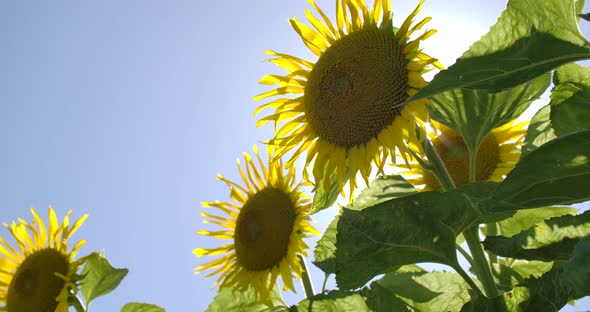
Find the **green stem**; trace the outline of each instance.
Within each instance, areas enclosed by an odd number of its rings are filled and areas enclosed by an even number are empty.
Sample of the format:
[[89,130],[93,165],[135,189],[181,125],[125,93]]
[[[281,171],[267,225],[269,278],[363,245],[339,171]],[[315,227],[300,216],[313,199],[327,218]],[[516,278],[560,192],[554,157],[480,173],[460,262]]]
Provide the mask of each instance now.
[[447,169],[435,148],[428,139],[425,139],[423,147],[426,155],[430,164],[430,170],[435,176],[438,180],[442,187],[446,191],[452,189],[456,187]]
[[468,274],[464,271],[462,267],[456,264],[455,269],[457,272],[465,281],[478,296],[485,297],[479,288],[473,281]]
[[322,287],[322,293],[324,293],[326,289],[327,282],[330,274],[326,273],[325,272],[325,277]]
[[81,300],[78,296],[72,293],[70,293],[70,295],[68,299],[68,301],[73,308],[78,312],[85,312],[88,310],[84,308],[84,305]]
[[300,262],[302,269],[302,282],[307,298],[314,296],[314,291],[312,281],[304,259],[303,256],[299,255],[298,254],[298,258]]
[[[496,223],[488,223],[486,226],[486,236],[493,236],[498,235],[498,224]],[[498,257],[493,253],[488,251],[487,253],[488,257],[489,258],[491,263],[498,263]]]
[[474,265],[474,261],[470,254],[465,251],[460,245],[456,245],[456,248],[469,263],[473,268]]
[[474,264],[473,268],[478,278],[482,283],[486,294],[488,298],[492,298],[498,296],[498,291],[495,285],[491,271],[489,263],[485,257],[485,255],[479,239],[478,226],[473,226],[475,227],[470,228],[463,232],[464,235],[474,260]]
[[469,182],[472,183],[476,182],[476,166],[477,156],[473,157],[473,155],[477,155],[477,153],[478,147],[477,147],[475,152],[471,153],[473,152],[469,151],[470,155],[469,160]]

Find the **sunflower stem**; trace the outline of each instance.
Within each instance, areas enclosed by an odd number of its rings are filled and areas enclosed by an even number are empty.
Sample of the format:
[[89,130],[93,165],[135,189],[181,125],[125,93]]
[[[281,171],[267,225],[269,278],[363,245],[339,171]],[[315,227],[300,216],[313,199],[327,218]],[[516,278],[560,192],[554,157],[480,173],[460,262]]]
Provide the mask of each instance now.
[[322,287],[322,293],[324,293],[326,289],[327,282],[330,274],[329,273],[325,273],[325,276],[324,281]]
[[[486,233],[486,236],[493,236],[498,235],[498,224],[496,223],[490,223],[485,225],[487,230]],[[488,251],[487,254],[489,259],[492,264],[495,263],[497,264],[498,262],[498,257],[493,253]]]
[[308,270],[304,257],[301,255],[297,255],[298,258],[300,262],[302,269],[302,282],[306,295],[307,298],[314,296],[314,291],[310,273]]
[[[477,156],[477,152],[479,147],[476,147],[474,152],[469,151],[470,156],[469,159],[469,182],[472,183],[476,182],[476,168]],[[475,155],[475,157],[472,156]]]
[[461,266],[458,265],[454,268],[457,272],[464,280],[477,295],[480,296],[484,297],[483,293],[481,291],[471,278],[463,269]]
[[68,298],[68,303],[72,306],[73,306],[76,311],[77,312],[87,312],[87,309],[78,295],[71,293],[70,292],[70,296]]
[[483,285],[484,291],[488,298],[492,298],[498,296],[498,292],[490,269],[490,265],[486,258],[479,239],[479,231],[478,226],[474,226],[463,232],[464,235],[474,260],[474,264],[473,268],[476,275]]
[[456,248],[459,252],[468,262],[471,266],[474,266],[474,261],[470,254],[464,249],[459,245],[457,243]]
[[456,188],[456,186],[440,156],[430,141],[426,138],[423,144],[424,150],[430,164],[430,168],[424,168],[430,170],[433,174],[438,180],[442,187],[445,191]]

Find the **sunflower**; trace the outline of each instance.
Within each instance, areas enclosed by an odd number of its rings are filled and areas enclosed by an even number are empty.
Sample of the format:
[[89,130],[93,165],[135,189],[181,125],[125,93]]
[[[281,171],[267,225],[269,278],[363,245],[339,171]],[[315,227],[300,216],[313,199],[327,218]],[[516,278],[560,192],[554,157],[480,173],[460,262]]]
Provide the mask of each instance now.
[[78,291],[71,278],[77,271],[83,260],[74,261],[75,253],[85,244],[84,240],[79,241],[69,252],[67,242],[70,237],[82,224],[87,217],[86,214],[69,227],[70,209],[60,225],[54,211],[50,206],[48,229],[35,210],[31,209],[34,219],[29,223],[19,218],[17,223],[13,221],[10,225],[4,224],[16,241],[18,249],[9,244],[4,238],[0,237],[0,302],[5,305],[0,307],[0,311],[17,312],[37,311],[46,312],[68,312],[68,307],[67,299],[71,288],[74,292]]
[[[413,20],[422,7],[423,0],[398,28],[393,27],[389,0],[375,0],[372,9],[368,8],[364,0],[336,0],[336,25],[331,21],[313,0],[308,0],[320,18],[306,10],[305,14],[312,28],[294,18],[289,22],[306,46],[319,58],[315,63],[290,55],[267,50],[266,53],[274,57],[269,60],[286,71],[286,75],[265,75],[260,84],[279,86],[256,96],[255,100],[278,96],[272,101],[257,108],[254,115],[266,108],[275,109],[275,113],[258,121],[257,127],[269,121],[275,122],[275,137],[267,142],[277,148],[276,158],[294,149],[292,157],[287,162],[288,168],[302,152],[307,151],[306,167],[313,161],[313,175],[316,182],[323,181],[325,188],[332,184],[332,174],[336,173],[339,188],[343,195],[347,169],[350,177],[350,197],[357,185],[355,177],[359,172],[367,183],[374,163],[381,174],[388,155],[393,161],[396,148],[405,156],[408,152],[408,146],[421,150],[415,124],[422,125],[427,119],[426,99],[407,102],[408,98],[427,85],[421,74],[433,66],[442,68],[438,61],[421,51],[419,43],[437,32],[431,29],[412,39],[410,37],[432,19],[428,17],[415,24]],[[309,175],[306,169],[303,174],[309,181]]]
[[215,248],[195,248],[194,253],[197,257],[226,254],[217,259],[196,267],[195,274],[208,270],[214,270],[205,278],[220,275],[214,286],[230,287],[244,292],[249,286],[253,286],[259,296],[266,302],[278,276],[282,277],[285,289],[295,291],[292,279],[293,274],[297,278],[301,277],[302,268],[297,258],[297,254],[307,255],[306,251],[308,247],[302,239],[310,234],[320,235],[308,222],[309,198],[298,189],[302,184],[295,181],[295,167],[290,167],[286,173],[280,159],[274,161],[270,151],[268,166],[265,166],[254,145],[254,152],[259,164],[258,169],[250,155],[244,153],[245,164],[244,168],[237,160],[238,169],[243,180],[244,186],[226,179],[218,174],[218,179],[226,183],[230,190],[230,198],[235,202],[202,202],[204,208],[216,208],[224,212],[223,216],[202,212],[201,215],[206,218],[203,222],[218,225],[225,229],[218,231],[200,230],[199,234],[223,240],[231,240],[230,244]]
[[[486,136],[478,149],[476,163],[476,181],[488,181],[501,182],[514,167],[519,160],[528,122],[518,122],[514,120],[494,129]],[[432,120],[433,131],[429,132],[433,145],[439,154],[453,180],[457,186],[469,183],[469,153],[461,135],[452,129]],[[424,170],[417,161],[413,160],[405,164],[398,165],[398,171],[407,181],[419,189],[424,191],[443,190],[436,177],[428,171]]]

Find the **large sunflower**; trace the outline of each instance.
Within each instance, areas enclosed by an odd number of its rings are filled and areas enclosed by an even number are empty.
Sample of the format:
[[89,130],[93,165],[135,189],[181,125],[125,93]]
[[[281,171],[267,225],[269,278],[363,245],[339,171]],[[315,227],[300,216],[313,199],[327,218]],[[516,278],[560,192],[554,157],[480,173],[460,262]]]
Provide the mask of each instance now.
[[0,307],[0,311],[15,312],[27,312],[31,311],[50,312],[68,312],[67,298],[70,290],[77,291],[72,278],[84,260],[74,261],[75,253],[85,244],[84,240],[79,241],[69,252],[67,242],[70,237],[82,224],[87,217],[86,214],[69,227],[70,209],[60,225],[54,211],[50,206],[48,229],[35,210],[31,209],[34,219],[29,223],[19,218],[17,223],[13,221],[10,225],[4,224],[16,241],[17,249],[8,243],[4,238],[0,237],[0,302],[5,305]]
[[[488,134],[480,145],[477,155],[476,164],[476,181],[488,181],[501,182],[504,178],[515,166],[521,156],[521,149],[525,136],[528,122],[518,122],[514,120],[494,129]],[[469,153],[461,135],[452,129],[432,120],[433,131],[429,132],[433,145],[439,154],[454,182],[458,186],[468,183],[469,179]],[[428,171],[424,170],[417,161],[413,160],[405,164],[398,165],[399,173],[410,183],[422,191],[443,190],[436,177]]]
[[231,243],[215,248],[196,248],[193,253],[199,257],[205,255],[213,256],[226,254],[217,259],[196,267],[195,272],[199,273],[208,270],[214,270],[206,278],[216,275],[220,275],[215,284],[244,291],[252,284],[263,301],[267,301],[271,290],[274,286],[279,275],[283,278],[284,288],[295,291],[291,275],[300,278],[302,268],[297,258],[297,254],[307,255],[307,247],[302,238],[310,234],[320,235],[308,222],[309,198],[298,189],[302,185],[295,182],[295,168],[291,166],[286,173],[281,160],[272,161],[272,153],[268,155],[269,159],[268,166],[265,166],[254,145],[254,152],[259,164],[258,169],[249,154],[244,153],[245,164],[243,168],[238,159],[238,169],[243,180],[244,186],[226,179],[218,174],[218,179],[226,183],[231,190],[230,197],[234,202],[202,202],[205,208],[215,207],[223,212],[223,216],[202,212],[201,215],[206,218],[203,222],[215,224],[225,228],[219,231],[202,230],[197,233],[223,240],[230,240]]
[[[355,177],[359,172],[366,181],[371,173],[373,162],[382,174],[386,158],[395,154],[396,147],[405,158],[409,146],[420,151],[419,140],[416,131],[416,123],[420,124],[427,119],[426,100],[405,101],[427,84],[421,74],[430,68],[431,64],[443,68],[435,59],[424,53],[419,47],[420,42],[433,35],[437,31],[429,30],[414,38],[409,38],[432,18],[428,17],[415,24],[413,20],[422,7],[423,0],[398,28],[393,27],[389,0],[375,0],[372,10],[368,8],[364,0],[336,0],[336,22],[335,26],[314,1],[309,0],[320,18],[315,17],[308,9],[305,14],[312,28],[294,18],[290,22],[305,44],[319,59],[314,63],[295,56],[266,50],[273,58],[269,60],[286,71],[286,75],[265,75],[259,83],[278,87],[254,97],[258,100],[276,96],[280,97],[256,108],[255,115],[265,108],[275,108],[275,113],[260,120],[258,126],[270,121],[275,121],[276,135],[269,143],[277,147],[276,158],[293,149],[294,153],[287,163],[288,167],[302,152],[307,151],[306,168],[314,158],[313,173],[316,183],[322,180],[327,188],[332,182],[331,173],[337,173],[339,189],[343,192],[347,168],[350,178],[350,196],[356,187]],[[306,169],[304,176],[309,177]]]

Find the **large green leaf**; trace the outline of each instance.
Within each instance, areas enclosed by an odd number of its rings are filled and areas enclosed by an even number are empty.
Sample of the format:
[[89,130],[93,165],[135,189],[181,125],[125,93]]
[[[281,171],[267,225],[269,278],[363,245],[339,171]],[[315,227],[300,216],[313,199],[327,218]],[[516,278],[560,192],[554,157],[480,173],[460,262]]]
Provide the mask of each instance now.
[[88,306],[92,300],[105,295],[113,291],[128,273],[128,269],[122,268],[114,268],[104,256],[102,253],[94,253],[89,255],[81,275],[84,277],[81,283],[81,288],[83,296],[86,302],[86,306]]
[[385,177],[380,176],[371,181],[366,189],[365,189],[355,198],[353,203],[349,209],[360,210],[372,206],[385,201],[413,194],[418,191],[400,175],[390,175]]
[[162,308],[158,306],[151,304],[143,303],[131,302],[133,303],[128,303],[126,304],[122,307],[120,312],[165,312],[165,309]]
[[481,200],[479,196],[487,195],[496,185],[484,183],[468,185],[466,189],[459,189],[443,193],[433,192],[423,192],[383,202],[360,211],[344,209],[339,221],[336,245],[336,280],[340,289],[350,289],[360,287],[377,275],[394,271],[398,266],[422,262],[434,262],[456,267],[457,263],[455,247],[455,240],[458,233],[473,225],[484,211],[479,205]]
[[590,67],[586,67],[576,64],[569,64],[559,68],[555,73],[554,78],[555,87],[552,92],[551,97],[551,123],[557,135],[560,136],[577,131],[586,129],[590,129]]
[[484,297],[478,297],[473,301],[465,305],[462,311],[469,312],[494,312],[498,311],[529,312],[557,312],[571,300],[575,298],[575,290],[563,281],[562,270],[560,267],[555,267],[539,277],[532,277],[525,280],[511,290],[506,292],[501,296],[492,299],[488,299]]
[[[362,191],[354,200],[353,204],[348,208],[356,210],[360,210],[388,200],[413,194],[418,191],[402,177],[398,175],[391,175],[389,176],[380,176],[370,182],[367,188]],[[335,260],[337,224],[340,214],[338,214],[330,224],[322,237],[318,242],[314,251],[314,264],[326,273],[335,273]]]
[[573,289],[564,283],[561,277],[562,269],[557,267],[537,278],[527,279],[524,283],[514,288],[509,294],[510,297],[514,298],[520,311],[527,312],[552,312],[559,311],[562,307],[566,305],[569,300],[573,299],[575,293]]
[[301,301],[298,305],[291,307],[289,311],[296,312],[370,312],[371,310],[367,305],[365,301],[365,297],[358,292],[344,291],[333,291],[326,294],[319,294]]
[[281,292],[278,285],[276,285],[272,290],[269,300],[270,300],[270,304],[262,302],[253,287],[252,285],[248,289],[244,291],[235,290],[229,287],[220,288],[217,295],[207,308],[206,312],[241,312],[252,311],[261,312],[265,311],[269,312],[284,306],[287,310],[287,305],[283,302]]
[[498,223],[499,229],[499,234],[506,237],[510,237],[521,232],[522,231],[528,229],[535,224],[551,218],[566,215],[574,215],[578,212],[576,208],[566,207],[546,207],[544,208],[537,208],[518,211],[511,217]]
[[579,30],[574,0],[545,0],[541,1],[519,0],[510,0],[505,10],[487,34],[469,48],[452,66],[436,75],[429,85],[418,92],[411,100],[428,97],[442,92],[459,88],[475,89],[493,92],[514,87],[541,75],[563,64],[590,58],[590,45]]
[[550,116],[551,112],[551,105],[546,105],[537,112],[533,117],[530,122],[525,140],[523,145],[522,150],[521,158],[523,158],[531,152],[539,147],[544,144],[556,138],[557,136],[551,124]]
[[314,250],[314,264],[323,271],[327,274],[336,273],[335,260],[336,247],[337,229],[337,224],[340,216],[340,212],[333,220],[329,225],[324,234],[318,241],[315,249]]
[[578,242],[575,248],[574,256],[563,266],[563,272],[561,276],[565,283],[574,288],[578,297],[585,296],[590,296],[590,236],[586,236]]
[[522,159],[499,186],[492,195],[491,202],[495,204],[491,211],[499,212],[563,204],[568,204],[580,202],[590,199],[590,188],[586,185],[590,179],[590,131],[580,131],[556,139],[543,145]]
[[370,289],[366,287],[362,289],[362,293],[366,296],[366,302],[372,311],[377,312],[392,312],[407,311],[411,311],[407,304],[399,298],[393,293],[389,290],[381,286],[376,282],[370,284]]
[[464,304],[470,300],[469,287],[459,274],[451,272],[393,272],[386,275],[376,282],[391,293],[402,300],[409,306],[418,311],[459,311]]
[[553,262],[532,261],[515,259],[507,259],[501,258],[498,263],[494,263],[492,264],[494,279],[498,288],[503,291],[509,291],[515,286],[524,282],[526,278],[539,277],[553,268]]
[[530,228],[511,237],[497,236],[488,236],[483,243],[484,247],[497,255],[506,257],[529,260],[553,261],[556,260],[567,260],[573,256],[575,246],[580,238],[590,234],[590,210],[580,215],[568,215],[554,218],[535,224]]
[[545,74],[538,78],[508,90],[496,93],[487,93],[483,91],[461,89],[457,89],[439,94],[432,98],[431,114],[434,119],[454,129],[463,136],[467,148],[473,153],[491,130],[512,120],[521,114],[532,102],[540,97],[550,84],[550,74]]

